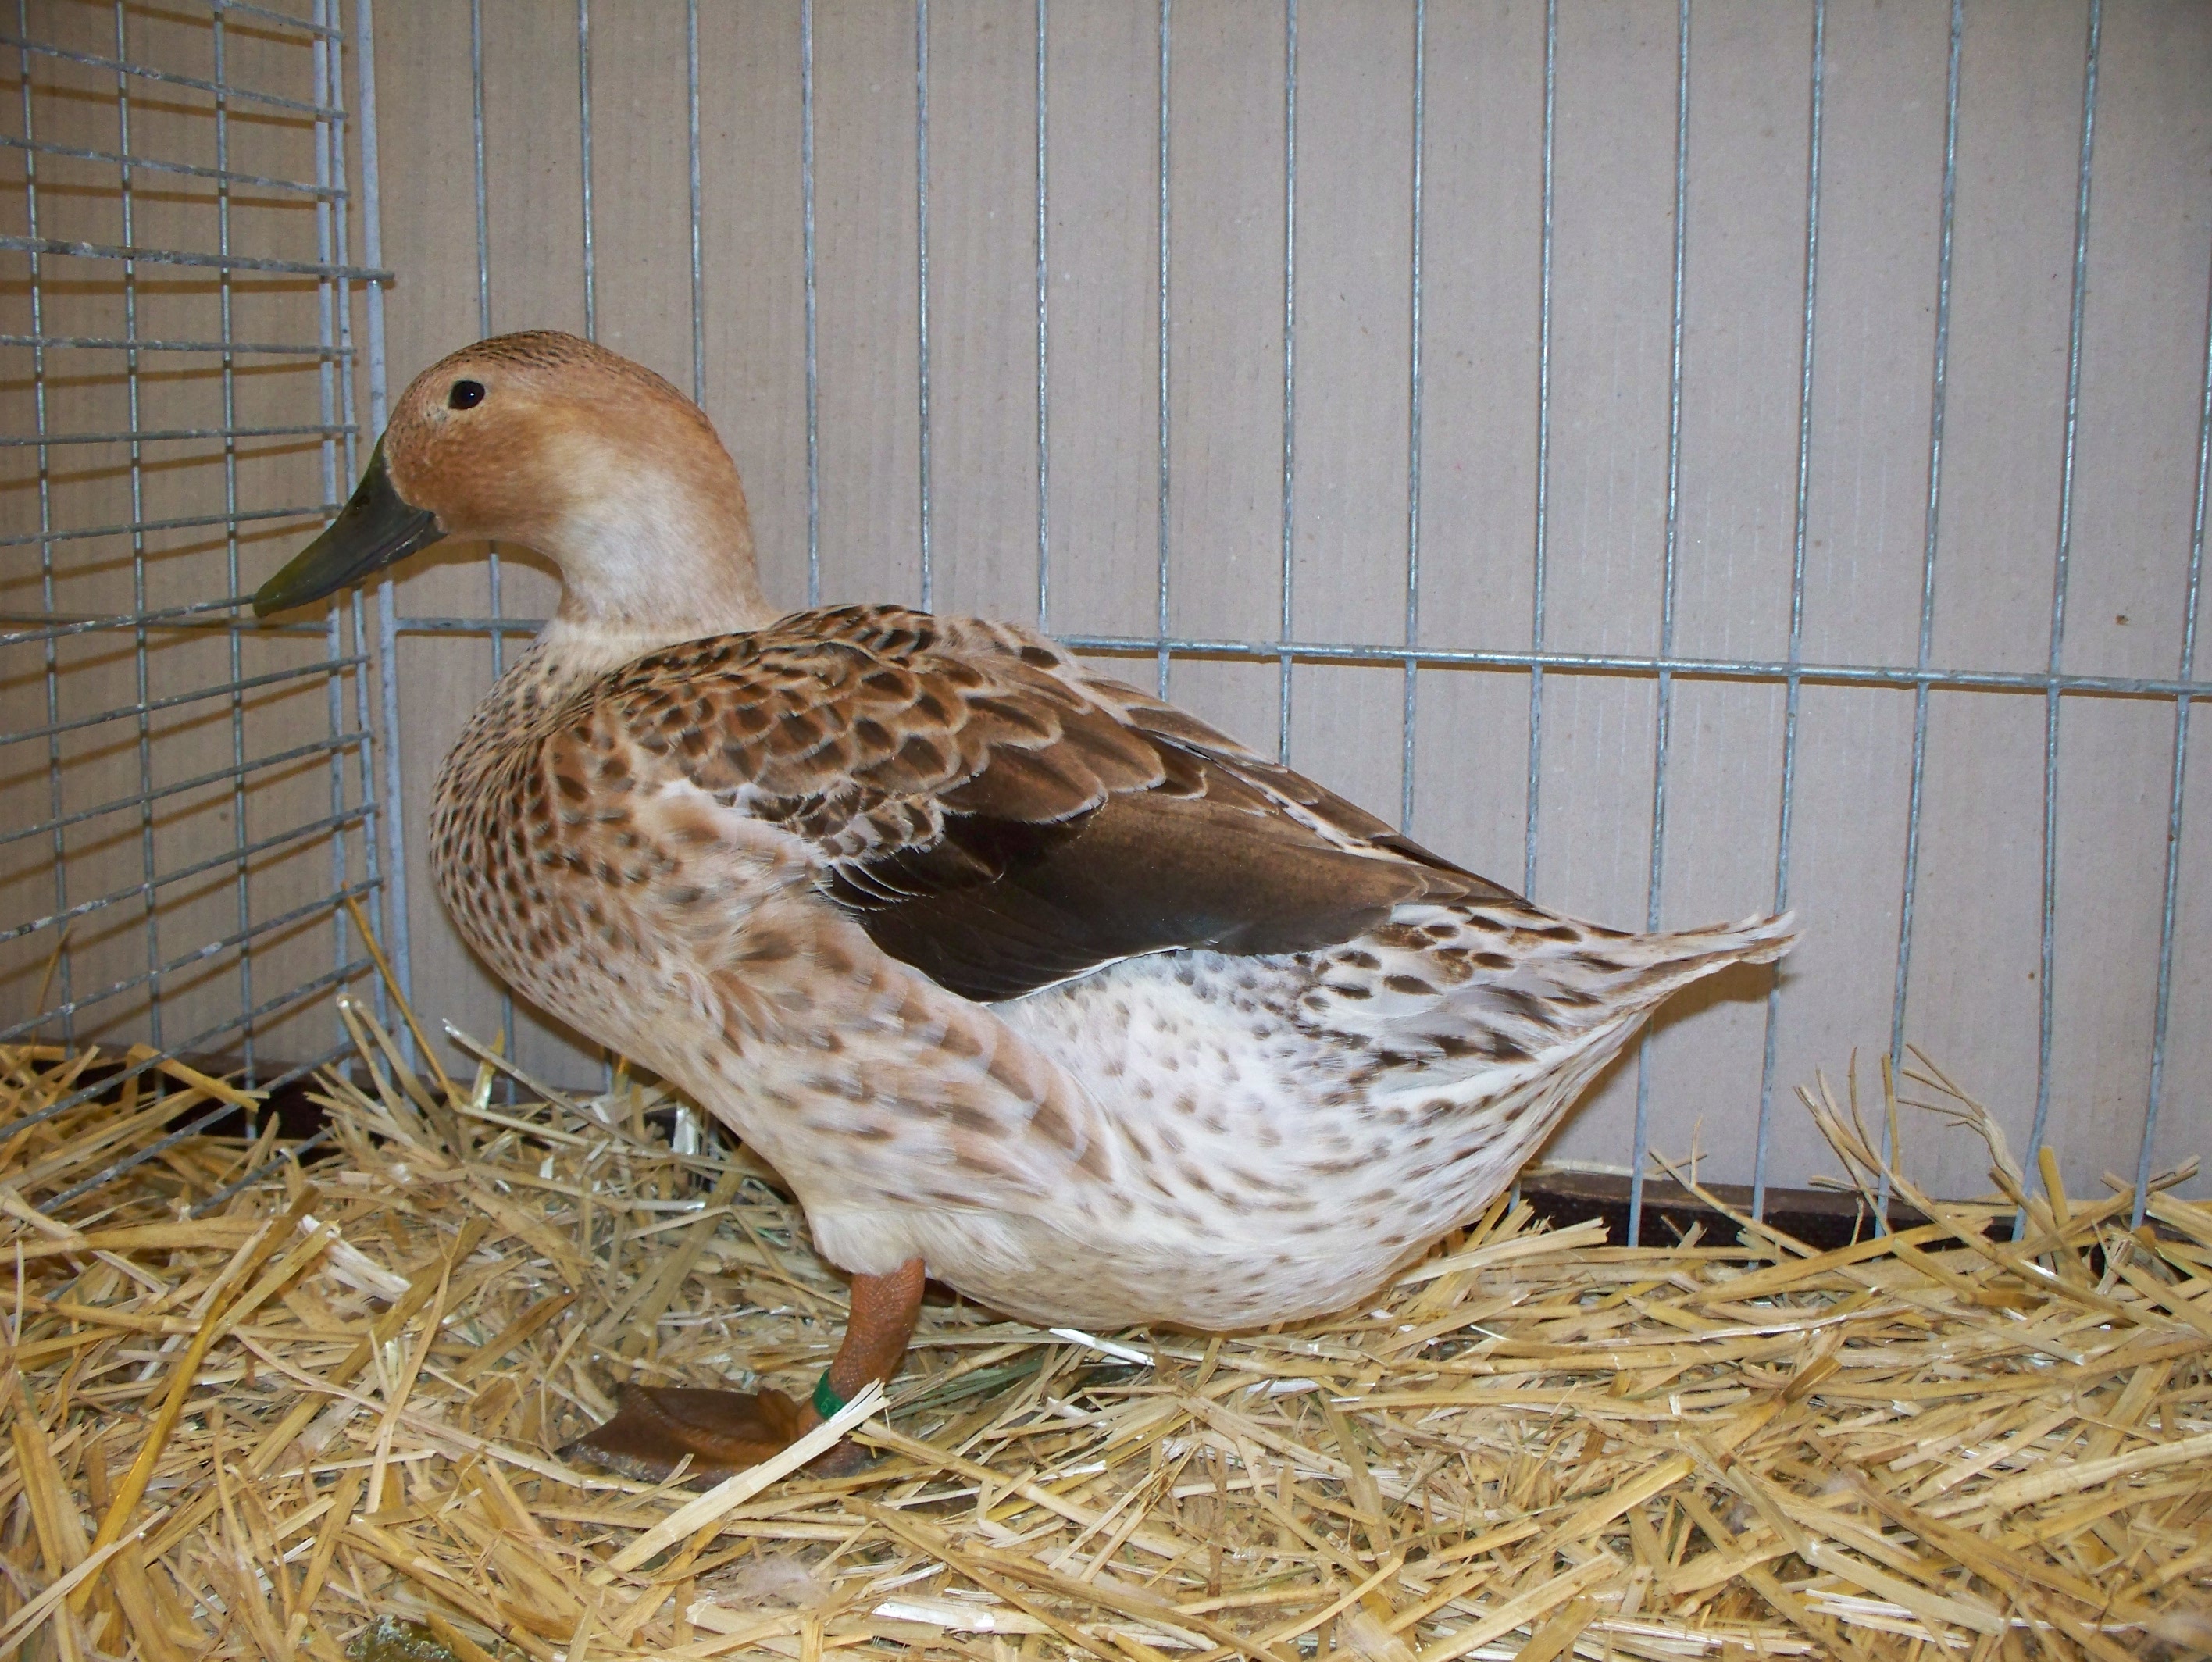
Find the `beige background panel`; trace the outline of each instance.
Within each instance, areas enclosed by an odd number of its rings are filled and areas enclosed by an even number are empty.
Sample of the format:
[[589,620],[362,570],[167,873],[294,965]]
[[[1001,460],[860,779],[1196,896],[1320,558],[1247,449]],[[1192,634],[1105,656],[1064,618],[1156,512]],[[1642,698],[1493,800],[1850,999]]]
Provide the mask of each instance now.
[[1942,215],[1948,45],[1946,7],[1830,7],[1824,91],[1817,354],[1808,489],[1804,648],[1808,661],[1911,663],[1917,653],[1927,527],[1930,409]]
[[2119,94],[2101,109],[2097,132],[2091,231],[2094,249],[2123,238],[2129,257],[2094,267],[2094,302],[2085,319],[2066,653],[2067,668],[2085,673],[2137,676],[2171,676],[2181,625],[2193,504],[2193,434],[2203,394],[2203,364],[2185,349],[2193,325],[2201,332],[2212,222],[2204,183],[2212,174],[2212,101],[2201,78],[2212,21],[2204,9],[2125,8],[2108,12],[2100,79]]
[[[1805,652],[1814,661],[1909,662],[1917,648],[1926,513],[1947,40],[1942,6],[1830,5],[1827,14],[1820,276],[1807,487]],[[2046,655],[2060,486],[2085,15],[2079,6],[1969,9],[1960,103],[1958,197],[1935,658],[1942,664],[2038,669]],[[1675,554],[1677,649],[1734,658],[1787,652],[1802,346],[1810,9],[1705,1],[1693,11]],[[1675,157],[1675,9],[1563,5],[1559,20],[1546,643],[1553,649],[1649,654],[1657,647],[1666,549]],[[1544,10],[1534,4],[1429,7],[1425,158],[1419,632],[1425,646],[1525,646],[1534,561]],[[1304,4],[1298,14],[1292,635],[1383,646],[1406,630],[1410,405],[1412,19],[1387,5]],[[1184,1],[1170,35],[1167,543],[1170,626],[1179,634],[1271,640],[1282,590],[1285,41],[1281,13]],[[2129,674],[2171,673],[2191,481],[2206,258],[2204,122],[2188,76],[2208,62],[2204,31],[2184,10],[2142,8],[2108,21],[2073,548],[2079,585],[2069,665]],[[1159,37],[1154,10],[1061,6],[1050,18],[1048,199],[1049,619],[1054,628],[1142,637],[1160,605]],[[940,605],[1034,616],[1037,593],[1035,15],[1031,7],[937,1],[929,41],[931,544]],[[915,41],[910,10],[822,3],[815,14],[820,553],[823,597],[919,598],[921,583]],[[771,584],[796,602],[805,584],[804,287],[799,192],[799,37],[793,8],[703,13],[701,75],[707,399],[746,470]],[[2019,1141],[2033,1116],[2039,987],[2043,701],[1940,691],[1932,697],[1908,1030],[1989,1095]],[[2053,1085],[2070,1181],[2130,1162],[2148,1090],[2170,705],[2069,700],[2065,710]],[[1789,1101],[1789,1087],[1887,1047],[1914,701],[1909,689],[1808,685],[1801,701],[1791,893],[1814,931],[1786,977],[1778,1031],[1771,1175],[1797,1181],[1826,1164]],[[679,7],[626,9],[593,19],[594,265],[600,335],[687,385],[691,367]],[[576,325],[581,310],[574,13],[563,4],[486,7],[492,280],[495,326]],[[1648,678],[1554,671],[1544,682],[1537,891],[1564,907],[1613,921],[1640,922],[1649,900],[1656,692]],[[1700,921],[1759,910],[1774,886],[1784,695],[1780,685],[1677,679],[1672,696],[1662,917]],[[1526,674],[1507,669],[1427,669],[1414,682],[1414,828],[1443,851],[1516,880],[1526,834]],[[416,180],[386,209],[410,274],[393,294],[395,379],[420,362],[408,343],[468,333],[472,312],[473,195],[435,121],[410,113],[465,107],[465,51],[426,47],[386,72],[388,170]],[[1765,980],[1731,977],[1659,1028],[1650,1063],[1654,1143],[1686,1150],[1694,1134],[1722,1176],[1747,1176],[1765,1041]],[[1382,812],[1400,804],[1406,678],[1402,666],[1298,664],[1289,677],[1292,760]],[[425,774],[489,661],[481,640],[410,638],[410,779]],[[1178,659],[1175,695],[1272,749],[1280,719],[1279,663],[1268,657]],[[1636,1065],[1616,1070],[1553,1151],[1624,1164],[1635,1110]],[[480,1008],[489,989],[443,943],[427,893],[416,894],[418,974]],[[1980,1184],[1979,1156],[1946,1142],[1929,1168],[1954,1187]],[[2184,907],[2177,1016],[2201,982]],[[408,610],[477,611],[456,593],[404,595]],[[2169,1113],[2201,1117],[2173,1051]],[[510,576],[515,610],[543,604],[533,579]]]
[[[2184,885],[2178,900],[2170,1040],[2166,1062],[2168,1095],[2150,1151],[2154,1168],[2170,1167],[2192,1156],[2200,1156],[2207,1142],[2201,1082],[2212,1077],[2212,894],[2202,882]],[[2192,724],[2189,737],[2188,816],[2185,820],[2184,868],[2195,872],[2212,852],[2212,831],[2196,817],[2212,805],[2212,736],[2202,722]]]
[[1020,13],[1000,8],[955,8],[931,31],[931,472],[933,604],[939,609],[1030,618],[1035,611],[1036,524],[1034,35]]
[[[1429,15],[1424,196],[1421,639],[1497,648],[1525,648],[1531,629],[1541,276],[1544,7],[1526,0],[1508,6],[1434,8]],[[1512,816],[1521,815],[1513,765],[1482,765],[1486,796],[1513,791]],[[1516,676],[1500,707],[1498,719],[1510,719],[1516,700],[1525,713],[1526,692]],[[1501,875],[1519,869],[1518,834],[1510,856],[1489,857]],[[1431,685],[1454,678],[1424,675],[1420,697],[1431,698]],[[1477,156],[1482,166],[1448,165],[1448,158]]]
[[[821,469],[821,586],[824,601],[893,597],[913,603],[920,598],[918,278],[915,272],[915,39],[912,14],[896,7],[845,7],[818,11],[815,37],[817,258]],[[747,66],[768,76],[795,76],[797,64]]]
[[[801,118],[799,78],[794,74],[702,75],[702,172],[715,184],[702,203],[702,259],[717,285],[702,318],[706,359],[706,406],[733,451],[746,459],[745,479],[765,585],[776,600],[799,605],[806,597],[807,494],[803,202],[799,169]],[[702,7],[700,21],[702,63],[795,66],[799,52],[799,15],[793,7]],[[682,228],[662,215],[654,245],[666,251]]]
[[[1970,661],[2002,668],[2039,670],[2045,664],[2060,493],[2083,62],[2080,8],[2032,3],[2012,27],[1968,31],[1962,64],[1943,497],[1935,650],[1939,661]],[[2103,89],[2118,104],[2126,91],[2108,82]]]
[[1676,645],[1686,654],[1783,657],[1789,635],[1802,365],[1811,21],[1807,9],[1750,3],[1709,5],[1694,13],[1689,152],[1692,163],[1686,227]]
[[1063,7],[1047,70],[1049,120],[1049,446],[1052,627],[1067,634],[1149,634],[1157,620],[1158,537],[1158,58],[1156,20],[1143,7]]

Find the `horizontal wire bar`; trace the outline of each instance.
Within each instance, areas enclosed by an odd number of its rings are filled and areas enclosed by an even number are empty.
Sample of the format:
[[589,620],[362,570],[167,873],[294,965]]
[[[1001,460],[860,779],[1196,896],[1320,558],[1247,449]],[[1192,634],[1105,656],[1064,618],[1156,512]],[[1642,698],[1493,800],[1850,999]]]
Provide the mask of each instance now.
[[503,615],[489,616],[426,614],[399,616],[395,626],[401,634],[491,634],[511,635],[535,635],[545,627],[547,618]]
[[386,284],[394,280],[392,272],[379,269],[313,262],[257,258],[197,251],[133,246],[106,245],[0,234],[0,249],[52,256],[111,259],[132,262],[331,278]]
[[[1370,664],[1415,667],[1468,667],[1681,676],[1699,678],[1785,682],[1794,677],[1805,682],[2045,693],[2055,687],[2062,693],[2166,699],[2212,697],[2212,681],[2130,678],[2041,672],[1953,670],[1893,665],[1791,664],[1788,661],[1582,653],[1318,642],[1285,642],[1127,635],[1083,635],[1062,633],[1053,638],[1078,651],[1153,658],[1161,651],[1188,656],[1243,658],[1273,664],[1286,657],[1302,662]],[[400,633],[535,634],[546,620],[422,615],[400,618]]]
[[0,1030],[0,1042],[9,1042],[52,1020],[70,1016],[166,976],[185,970],[324,911],[333,910],[349,898],[358,899],[374,890],[376,883],[363,880],[270,919],[230,932],[140,974],[121,980],[50,1008]]
[[[137,613],[47,617],[39,614],[0,613],[0,624],[27,626],[0,636],[0,648],[35,641],[51,640],[83,633],[136,629],[160,625],[173,628],[202,627],[210,621],[220,626],[245,625],[243,620],[226,616],[210,619],[210,615],[232,612],[251,603],[251,597],[240,596]],[[275,625],[261,622],[252,625],[257,633],[306,631],[321,638],[328,633],[322,625]]]
[[2162,698],[2212,696],[2212,682],[2142,679],[2044,672],[1919,669],[1902,666],[1802,664],[1771,660],[1395,646],[1330,643],[1281,643],[1146,637],[1060,634],[1060,644],[1081,651],[1151,657],[1163,650],[1188,655],[1244,657],[1273,662],[1285,656],[1299,660],[1444,667],[1525,668],[1783,682],[1795,676],[1805,682],[1970,689],[2100,694]]
[[210,81],[118,58],[77,52],[52,44],[0,33],[0,45],[83,66],[202,91],[228,100],[241,100],[327,119],[344,120],[348,112],[342,107],[295,100],[219,80]]
[[[295,1162],[310,1151],[332,1140],[331,1127],[325,1125],[301,1142],[249,1171],[192,1207],[185,1214],[187,1220],[201,1217],[254,1183],[290,1162]],[[300,1065],[292,1077],[323,1067],[352,1047],[349,1046],[336,1046],[312,1063]],[[273,1083],[265,1089],[274,1089],[278,1087]]]
[[313,504],[225,514],[216,514],[21,534],[0,537],[0,547],[47,543],[163,531],[196,529],[280,519],[319,517],[327,519],[336,515],[341,504]]
[[116,707],[96,713],[0,736],[0,747],[75,731],[123,718],[171,708],[206,698],[216,697],[361,666],[370,661],[365,653],[318,660],[309,664],[231,681],[144,702]]
[[[182,618],[174,622],[150,622],[128,616],[118,618],[69,617],[52,626],[21,628],[0,642],[0,646],[21,645],[33,641],[46,641],[92,634],[131,634],[155,629],[169,634],[209,634],[235,628],[248,629],[257,639],[279,636],[307,638],[325,642],[329,633],[326,626],[304,622],[283,622],[216,616]],[[0,627],[41,624],[39,614],[0,611]]]
[[239,428],[191,428],[39,435],[0,435],[0,447],[48,447],[66,445],[137,443],[198,440],[283,437],[342,437],[360,432],[357,423],[335,423]]
[[36,1206],[58,1209],[156,1157],[183,1141],[198,1135],[216,1121],[242,1111],[227,1101],[221,1101],[184,1126],[121,1158],[60,1193],[33,1202]]
[[226,867],[237,867],[251,858],[330,832],[340,831],[373,817],[374,809],[364,804],[276,833],[249,845],[230,847],[192,864],[141,881],[99,897],[72,905],[68,910],[11,926],[0,933],[2,943],[59,925],[63,925],[133,898],[149,896],[157,889]]
[[191,1054],[203,1050],[210,1041],[257,1021],[289,1004],[296,1003],[374,969],[374,961],[364,956],[289,988],[252,1009],[209,1028],[163,1052],[154,1053],[90,1084],[81,1087],[58,1101],[0,1127],[0,1145],[28,1129],[49,1120],[107,1091],[158,1068],[168,1057]]
[[[0,648],[34,640],[46,640],[79,633],[116,628],[131,628],[173,619],[188,619],[234,610],[241,601],[236,597],[224,600],[197,602],[145,613],[50,619],[25,614],[34,626],[0,636]],[[13,624],[17,617],[10,615],[3,620]]]
[[222,768],[15,829],[0,832],[0,846],[30,836],[44,834],[129,809],[295,761],[349,749],[367,740],[371,735],[356,730],[253,759],[239,766]]
[[197,341],[13,334],[0,334],[0,346],[117,350],[295,355],[332,359],[353,357],[354,349],[316,343],[262,343],[239,341]]
[[113,166],[205,179],[220,184],[243,185],[289,191],[333,201],[349,200],[349,192],[343,187],[321,185],[272,176],[266,176],[155,157],[106,151],[44,140],[28,140],[11,135],[0,135],[0,147],[37,154],[96,161]]
[[259,18],[270,22],[294,28],[308,34],[331,39],[343,39],[344,31],[338,27],[318,23],[245,0],[204,0],[212,13],[239,13]]

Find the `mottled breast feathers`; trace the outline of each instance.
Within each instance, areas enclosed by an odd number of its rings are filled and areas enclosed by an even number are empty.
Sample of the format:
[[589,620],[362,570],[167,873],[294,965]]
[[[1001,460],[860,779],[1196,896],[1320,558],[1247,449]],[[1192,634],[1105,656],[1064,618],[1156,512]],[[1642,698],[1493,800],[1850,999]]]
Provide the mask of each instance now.
[[682,778],[751,817],[800,838],[814,858],[818,892],[858,921],[880,949],[971,1000],[1003,1001],[1129,956],[1183,947],[1246,954],[1313,950],[1352,939],[1409,900],[1507,898],[1507,891],[1443,862],[1364,812],[1175,708],[1088,672],[1052,643],[1013,627],[859,605],[794,614],[763,630],[690,642],[641,658],[584,691],[561,725],[549,760],[561,791],[601,792]]

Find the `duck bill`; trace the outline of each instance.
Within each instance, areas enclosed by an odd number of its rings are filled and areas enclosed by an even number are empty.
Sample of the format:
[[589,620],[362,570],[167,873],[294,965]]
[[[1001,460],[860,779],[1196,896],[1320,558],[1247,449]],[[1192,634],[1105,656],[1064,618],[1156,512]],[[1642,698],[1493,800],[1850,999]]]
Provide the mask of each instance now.
[[380,440],[355,492],[330,527],[256,591],[252,604],[257,616],[266,616],[323,599],[442,537],[446,534],[433,512],[408,504],[393,486],[383,458]]

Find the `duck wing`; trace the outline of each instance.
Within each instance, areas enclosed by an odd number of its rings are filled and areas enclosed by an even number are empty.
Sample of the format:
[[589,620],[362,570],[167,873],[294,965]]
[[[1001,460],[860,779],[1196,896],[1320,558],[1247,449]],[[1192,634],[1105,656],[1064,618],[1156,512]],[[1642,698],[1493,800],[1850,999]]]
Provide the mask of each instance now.
[[1186,947],[1264,955],[1318,949],[1353,939],[1407,901],[1512,899],[1510,892],[1450,864],[1307,779],[1261,758],[1183,711],[1085,670],[1063,649],[1024,629],[884,607],[845,607],[794,614],[762,631],[690,643],[641,659],[599,684],[593,715],[719,799],[804,841],[814,859],[817,892],[854,918],[882,950],[980,1003],[1009,999],[1131,956]]

